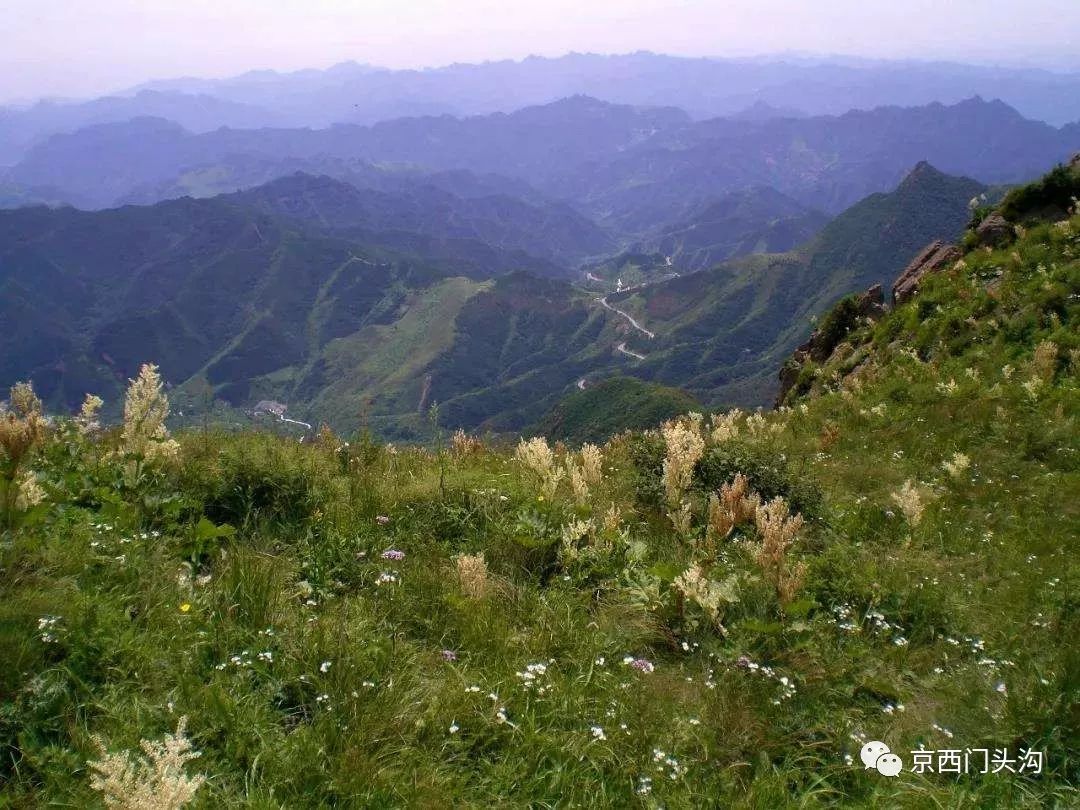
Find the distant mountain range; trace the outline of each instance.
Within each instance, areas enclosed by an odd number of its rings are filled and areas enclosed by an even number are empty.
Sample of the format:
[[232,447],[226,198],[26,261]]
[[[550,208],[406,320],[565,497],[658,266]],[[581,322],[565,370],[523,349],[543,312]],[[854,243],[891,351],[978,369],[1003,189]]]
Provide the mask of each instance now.
[[128,201],[148,202],[183,192],[202,196],[251,187],[297,170],[333,176],[359,186],[390,187],[423,174],[467,171],[503,186],[511,196],[563,201],[626,243],[656,240],[680,227],[727,194],[767,186],[807,209],[835,214],[868,194],[893,188],[916,161],[927,159],[946,172],[973,177],[987,183],[1015,183],[1039,174],[1080,148],[1080,125],[1058,128],[1025,119],[1006,104],[972,99],[956,104],[850,112],[840,116],[754,121],[719,119],[695,122],[678,109],[622,107],[582,96],[511,113],[461,119],[449,117],[400,119],[371,126],[342,125],[322,130],[292,129],[230,130],[193,134],[163,119],[144,119],[96,126],[51,139],[33,149],[0,182],[48,198],[60,197],[82,208],[102,208]]
[[577,256],[605,245],[604,235],[561,206],[538,207],[484,196],[470,199],[420,185],[413,197],[357,189],[330,178],[296,175],[243,192],[206,199],[183,199],[97,212],[31,207],[0,212],[0,383],[29,377],[53,408],[73,408],[87,390],[97,392],[117,407],[125,380],[145,361],[159,362],[180,406],[210,396],[235,408],[250,407],[261,398],[285,402],[296,417],[348,427],[364,412],[383,435],[409,438],[424,434],[423,408],[437,400],[445,425],[512,432],[544,420],[564,395],[619,374],[686,388],[706,405],[763,403],[772,397],[777,364],[809,329],[809,320],[846,292],[893,279],[915,250],[934,237],[954,237],[968,220],[967,202],[985,188],[979,182],[947,176],[923,163],[892,193],[873,195],[839,216],[798,252],[752,256],[603,299],[570,282],[562,265],[531,252]]
[[53,134],[69,132],[92,124],[123,121],[142,116],[158,116],[179,122],[190,131],[203,132],[219,128],[326,127],[339,123],[369,124],[402,117],[436,115],[468,116],[507,112],[582,93],[619,104],[679,107],[698,119],[730,115],[755,120],[780,116],[836,114],[887,105],[918,106],[935,101],[950,104],[975,95],[1002,99],[1027,117],[1057,125],[1080,120],[1080,74],[922,62],[784,58],[740,59],[691,59],[641,52],[621,55],[570,54],[559,58],[531,57],[523,60],[454,65],[426,70],[389,70],[348,62],[327,69],[280,73],[262,70],[223,80],[184,78],[150,82],[128,92],[87,102],[66,103],[46,102],[28,107],[0,109],[0,166],[17,162],[27,149]]
[[[45,104],[0,114],[0,190],[0,386],[28,376],[53,409],[73,409],[86,391],[99,393],[118,409],[125,381],[147,360],[160,363],[179,411],[198,412],[212,403],[235,416],[264,398],[287,404],[294,417],[348,429],[363,417],[386,437],[421,438],[428,429],[422,412],[438,401],[443,425],[512,433],[533,426],[580,437],[599,401],[658,414],[692,400],[706,407],[771,402],[778,368],[817,317],[842,296],[877,283],[888,285],[924,243],[963,231],[972,197],[1038,176],[1080,149],[1080,87],[1079,76],[910,64],[691,60],[635,54],[622,57],[571,56],[420,71],[389,71],[355,65],[283,75],[265,71],[223,81],[175,80],[83,104]],[[1029,119],[1007,103],[970,95],[988,90],[1024,106]]]

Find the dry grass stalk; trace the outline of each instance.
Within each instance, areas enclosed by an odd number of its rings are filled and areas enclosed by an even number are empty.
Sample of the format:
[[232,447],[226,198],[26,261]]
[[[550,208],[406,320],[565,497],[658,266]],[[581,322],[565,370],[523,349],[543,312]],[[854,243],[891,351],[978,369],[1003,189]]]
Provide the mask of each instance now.
[[822,452],[829,452],[839,440],[841,433],[838,425],[832,422],[826,422],[823,426],[819,438],[819,445]]
[[683,499],[680,503],[677,509],[669,510],[667,514],[675,529],[680,534],[685,535],[689,534],[692,526],[692,506],[689,500]]
[[103,404],[103,400],[98,396],[91,394],[87,394],[78,414],[75,418],[75,422],[77,429],[82,436],[89,437],[97,434],[101,428],[98,418],[98,414]]
[[589,487],[583,467],[576,464],[570,455],[565,458],[565,466],[570,483],[571,489],[578,504],[583,505],[587,503],[589,495]]
[[741,473],[737,473],[732,482],[723,484],[718,494],[710,495],[708,521],[706,532],[706,541],[712,544],[727,537],[735,526],[753,519],[760,503],[760,496],[750,491],[748,479]]
[[738,424],[744,414],[740,409],[734,409],[724,414],[717,414],[712,417],[711,441],[715,444],[720,444],[736,437],[739,432]]
[[585,443],[581,448],[580,452],[584,477],[587,483],[593,486],[599,485],[603,478],[603,472],[602,468],[603,460],[603,454],[600,448],[593,444]]
[[666,447],[662,478],[668,504],[674,507],[680,504],[681,496],[690,486],[695,465],[702,455],[705,445],[698,429],[700,422],[689,419],[671,421],[664,424],[661,430]]
[[619,530],[621,522],[621,511],[617,505],[612,503],[603,518],[602,527],[605,533],[613,533]]
[[754,555],[766,578],[774,587],[781,607],[790,604],[805,579],[806,567],[803,563],[792,565],[787,555],[804,523],[800,514],[790,515],[787,503],[782,498],[778,497],[766,503],[759,505],[756,511],[755,519],[761,539]]
[[46,426],[40,402],[29,383],[18,383],[10,390],[10,407],[0,414],[0,448],[2,455],[0,466],[0,474],[5,484],[0,490],[4,494],[0,506],[0,515],[10,519],[15,509],[24,510],[40,502],[45,497],[36,478],[25,466],[29,456],[45,438]]
[[43,416],[40,402],[29,383],[18,383],[10,389],[10,408],[0,415],[0,447],[3,451],[6,462],[10,469],[10,479],[14,479],[24,459],[44,438],[46,424]]
[[451,449],[454,454],[459,457],[465,457],[479,453],[484,449],[484,444],[482,440],[467,433],[462,429],[459,428],[452,436],[451,441]]
[[925,509],[925,504],[919,489],[915,486],[911,480],[906,480],[901,489],[892,494],[892,499],[900,509],[908,523],[916,527],[921,520]]
[[26,510],[42,502],[45,497],[45,493],[38,483],[37,478],[31,470],[25,470],[17,480],[16,495],[14,505],[17,510]]
[[147,461],[165,460],[175,457],[179,449],[178,443],[170,438],[165,422],[169,412],[168,400],[163,391],[163,384],[156,365],[144,363],[137,378],[131,381],[125,398],[123,431],[121,441],[121,451]]
[[745,423],[748,431],[753,438],[768,436],[777,436],[782,432],[786,426],[786,420],[769,421],[762,413],[755,413],[747,416]]
[[1048,384],[1053,380],[1057,368],[1059,349],[1056,343],[1045,339],[1037,345],[1030,362],[1030,370],[1033,376]]
[[539,481],[542,493],[549,498],[553,497],[564,474],[564,469],[556,464],[555,453],[548,444],[546,439],[542,437],[536,437],[529,440],[522,439],[516,449],[515,454],[516,459],[536,476]]
[[717,582],[709,579],[699,565],[694,564],[673,581],[673,586],[683,594],[684,598],[695,603],[702,608],[716,627],[723,631],[721,620],[723,608],[728,604],[738,601],[736,577],[732,577],[724,582]]
[[966,455],[957,451],[951,459],[942,463],[942,467],[954,478],[958,478],[967,470],[970,465],[970,458]]
[[161,741],[141,740],[141,746],[146,756],[137,756],[129,752],[109,753],[101,738],[93,738],[101,753],[101,759],[88,763],[94,772],[91,782],[92,787],[101,794],[106,807],[122,810],[178,810],[188,804],[206,779],[203,775],[187,776],[184,771],[186,763],[200,756],[200,752],[192,751],[191,742],[186,736],[186,717],[180,717],[175,734],[166,734]]
[[478,600],[483,598],[490,592],[491,584],[484,555],[484,553],[473,555],[462,554],[454,558],[455,566],[460,588],[467,597]]

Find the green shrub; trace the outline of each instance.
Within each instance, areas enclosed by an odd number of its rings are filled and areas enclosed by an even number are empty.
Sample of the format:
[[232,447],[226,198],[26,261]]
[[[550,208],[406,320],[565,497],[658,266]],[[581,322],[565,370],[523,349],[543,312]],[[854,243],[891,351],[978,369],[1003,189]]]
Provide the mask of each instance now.
[[328,461],[320,459],[315,449],[286,447],[279,439],[254,435],[239,439],[225,439],[219,453],[210,456],[198,455],[182,469],[181,486],[195,497],[205,515],[216,524],[249,525],[261,520],[278,522],[294,528],[303,524],[327,499],[326,480]]
[[1060,164],[1038,181],[1012,190],[1004,198],[999,209],[1003,217],[1011,222],[1022,223],[1034,218],[1048,216],[1055,218],[1062,215],[1076,203],[1072,201],[1080,196],[1080,172]]
[[859,324],[858,296],[853,294],[845,297],[835,304],[823,317],[817,329],[819,335],[817,339],[823,359],[827,358],[839,343]]
[[[793,512],[801,512],[807,519],[820,517],[822,509],[822,498],[819,488],[802,473],[795,471],[787,461],[775,453],[731,441],[707,450],[695,468],[692,487],[699,492],[710,493],[718,490],[723,484],[731,482],[738,472],[747,477],[751,488],[767,500],[779,496],[788,502]],[[631,444],[631,455],[634,462],[635,493],[640,504],[657,509],[662,508],[664,495],[661,479],[664,455],[664,442],[659,436],[635,436]]]
[[822,498],[819,488],[806,477],[806,473],[796,471],[785,459],[773,453],[753,448],[734,442],[729,442],[708,450],[696,467],[694,476],[695,486],[707,492],[718,490],[723,484],[731,482],[737,473],[741,473],[747,477],[751,489],[767,500],[781,496],[787,501],[792,511],[802,513],[807,519],[820,517],[822,510]]

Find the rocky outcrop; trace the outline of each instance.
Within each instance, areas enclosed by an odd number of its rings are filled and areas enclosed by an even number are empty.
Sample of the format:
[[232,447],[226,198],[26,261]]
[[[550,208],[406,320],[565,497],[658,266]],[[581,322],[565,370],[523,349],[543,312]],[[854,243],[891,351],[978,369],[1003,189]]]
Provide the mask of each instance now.
[[873,286],[856,298],[845,298],[822,319],[822,326],[813,332],[807,341],[800,345],[779,372],[779,389],[776,405],[782,404],[791,390],[797,383],[803,367],[808,362],[821,363],[828,359],[850,330],[861,322],[878,320],[885,312],[883,288],[878,284]]
[[885,310],[883,289],[881,284],[876,284],[871,287],[857,299],[856,304],[860,316],[873,321],[877,321],[884,314]]
[[998,213],[992,213],[983,220],[975,230],[976,245],[981,246],[998,247],[1011,241],[1014,236],[1013,226],[1002,216]]
[[774,407],[778,408],[783,405],[789,393],[794,387],[799,378],[802,367],[802,363],[797,360],[798,351],[796,355],[786,361],[781,368],[778,376],[779,384],[779,388]]
[[938,272],[952,265],[962,257],[962,251],[957,246],[938,240],[928,245],[919,252],[900,275],[892,288],[893,305],[901,304],[908,300],[917,292],[920,281],[928,274]]

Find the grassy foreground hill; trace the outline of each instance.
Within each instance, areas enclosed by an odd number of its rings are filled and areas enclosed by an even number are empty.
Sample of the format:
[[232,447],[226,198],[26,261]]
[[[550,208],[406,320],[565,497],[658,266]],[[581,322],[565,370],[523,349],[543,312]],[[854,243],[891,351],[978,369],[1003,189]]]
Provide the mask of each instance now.
[[[1080,621],[1076,601],[1080,474],[1080,214],[1068,220],[1028,223],[1000,249],[973,249],[876,324],[861,326],[815,371],[808,395],[779,412],[688,417],[580,449],[524,441],[514,452],[459,435],[428,448],[396,448],[328,433],[304,445],[260,434],[164,433],[161,390],[149,372],[129,391],[126,429],[102,432],[90,417],[47,425],[27,389],[16,389],[0,424],[4,453],[0,474],[0,804],[94,806],[105,796],[156,794],[169,787],[198,807],[817,807],[1075,807],[1080,779]],[[988,768],[976,752],[966,774],[911,771],[917,750],[987,750]],[[906,769],[893,779],[862,767],[860,749],[881,739],[903,758]],[[181,730],[153,762],[138,764],[139,740],[158,740]],[[185,762],[186,740],[201,755]]]

